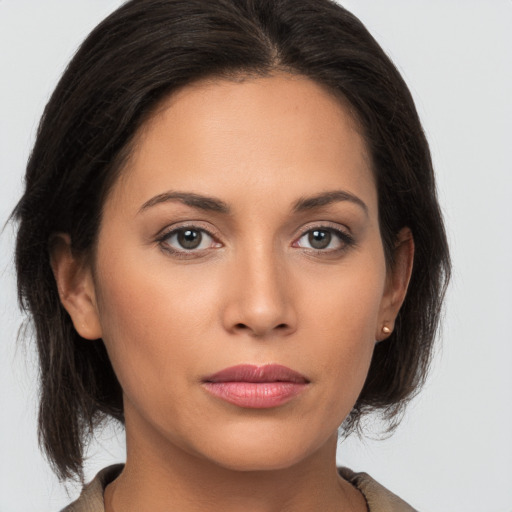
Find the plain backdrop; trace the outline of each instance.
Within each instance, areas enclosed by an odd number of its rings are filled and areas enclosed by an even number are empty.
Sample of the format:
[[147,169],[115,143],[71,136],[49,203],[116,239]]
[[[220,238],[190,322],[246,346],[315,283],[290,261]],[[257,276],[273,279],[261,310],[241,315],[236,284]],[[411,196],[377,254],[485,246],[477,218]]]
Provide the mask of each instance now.
[[[397,65],[411,88],[431,146],[453,256],[454,276],[448,295],[444,326],[431,376],[424,391],[411,405],[401,426],[393,437],[383,441],[350,439],[340,445],[339,462],[356,470],[364,470],[419,509],[428,512],[512,512],[512,159],[512,0],[349,0],[340,2],[360,17]],[[22,191],[22,176],[42,109],[70,57],[89,31],[121,2],[117,0],[0,0],[0,222],[3,226]],[[16,305],[15,277],[12,266],[13,228],[7,225],[0,239],[0,512],[56,512],[78,494],[78,487],[60,485],[38,451],[35,421],[37,378],[33,348],[15,342],[22,319]],[[123,433],[107,428],[92,447],[86,473],[89,479],[103,466],[123,459]]]

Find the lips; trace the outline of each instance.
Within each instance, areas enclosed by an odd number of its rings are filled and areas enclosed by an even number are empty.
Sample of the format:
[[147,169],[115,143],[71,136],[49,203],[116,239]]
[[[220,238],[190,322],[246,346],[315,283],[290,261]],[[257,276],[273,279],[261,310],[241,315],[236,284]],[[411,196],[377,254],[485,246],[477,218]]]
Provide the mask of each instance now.
[[240,365],[227,368],[207,377],[203,381],[203,387],[212,395],[229,403],[245,408],[263,409],[277,407],[288,402],[305,390],[310,381],[299,373],[285,366],[274,364],[262,365],[264,366],[248,365]]

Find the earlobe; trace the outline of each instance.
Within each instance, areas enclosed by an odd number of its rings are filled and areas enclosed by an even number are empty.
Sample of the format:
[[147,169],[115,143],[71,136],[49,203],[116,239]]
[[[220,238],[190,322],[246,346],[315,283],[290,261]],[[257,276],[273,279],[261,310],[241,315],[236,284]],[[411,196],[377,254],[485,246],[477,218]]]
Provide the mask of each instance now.
[[377,329],[376,340],[381,341],[387,338],[393,330],[396,317],[405,299],[412,272],[414,257],[414,241],[412,233],[408,227],[403,227],[397,235],[395,246],[393,262],[392,267],[388,269],[385,292],[383,296]]
[[50,260],[60,299],[62,304],[69,314],[76,330],[81,337],[92,340],[102,337],[96,301],[95,289],[90,266],[81,258],[73,254],[70,237],[66,234],[57,234],[52,237],[50,245]]

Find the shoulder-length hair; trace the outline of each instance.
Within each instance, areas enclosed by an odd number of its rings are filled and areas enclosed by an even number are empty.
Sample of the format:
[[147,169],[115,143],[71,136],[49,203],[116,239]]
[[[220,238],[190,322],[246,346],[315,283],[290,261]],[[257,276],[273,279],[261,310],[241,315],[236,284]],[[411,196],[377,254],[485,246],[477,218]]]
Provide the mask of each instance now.
[[95,244],[104,199],[132,149],[133,136],[163,98],[179,88],[205,77],[266,76],[277,70],[308,77],[348,101],[363,130],[377,184],[380,227],[388,266],[393,264],[392,258],[396,235],[403,226],[411,228],[415,243],[415,261],[408,293],[390,338],[377,344],[364,387],[345,425],[352,430],[364,413],[379,409],[393,427],[407,402],[422,385],[430,362],[443,296],[451,270],[447,242],[437,198],[430,153],[410,92],[393,64],[359,20],[332,0],[133,0],[124,4],[93,30],[74,56],[45,108],[26,173],[26,189],[13,214],[19,223],[16,250],[16,263],[20,304],[31,316],[39,356],[41,391],[39,415],[39,440],[59,478],[82,477],[83,449],[97,424],[110,416],[123,422],[122,392],[101,340],[87,341],[79,336],[61,304],[49,260],[49,244],[53,233],[69,233],[75,253],[88,255]]

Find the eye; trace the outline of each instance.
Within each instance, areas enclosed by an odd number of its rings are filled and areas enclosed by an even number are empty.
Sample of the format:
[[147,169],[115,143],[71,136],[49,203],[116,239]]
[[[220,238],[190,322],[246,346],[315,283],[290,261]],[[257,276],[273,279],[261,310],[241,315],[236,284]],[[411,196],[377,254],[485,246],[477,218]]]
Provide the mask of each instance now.
[[159,241],[164,247],[164,248],[173,252],[193,252],[221,246],[206,230],[193,227],[181,227],[171,231],[162,236]]
[[324,251],[326,252],[340,250],[354,243],[352,236],[338,229],[319,227],[307,231],[293,244],[294,246],[317,251]]

